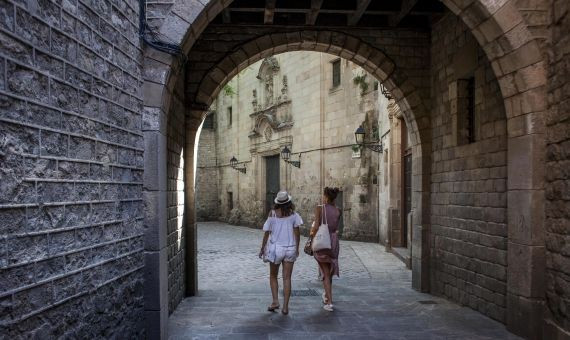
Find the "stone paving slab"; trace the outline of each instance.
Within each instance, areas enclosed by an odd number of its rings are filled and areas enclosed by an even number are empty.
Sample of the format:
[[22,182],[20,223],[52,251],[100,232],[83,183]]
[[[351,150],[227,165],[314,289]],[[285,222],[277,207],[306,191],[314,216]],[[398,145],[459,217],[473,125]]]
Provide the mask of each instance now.
[[[411,274],[400,261],[376,244],[342,241],[340,263],[341,277],[333,282],[333,293],[336,310],[332,313],[323,310],[320,296],[291,296],[289,316],[267,312],[266,307],[272,301],[268,281],[268,266],[256,257],[263,233],[258,230],[215,223],[201,223],[198,230],[199,296],[184,299],[177,309],[169,318],[169,339],[426,339],[519,339],[506,331],[503,325],[467,308],[459,306],[444,299],[415,291],[411,287]],[[293,273],[293,290],[313,289],[322,294],[322,286],[317,279],[316,264],[311,257],[302,254],[295,265]]]

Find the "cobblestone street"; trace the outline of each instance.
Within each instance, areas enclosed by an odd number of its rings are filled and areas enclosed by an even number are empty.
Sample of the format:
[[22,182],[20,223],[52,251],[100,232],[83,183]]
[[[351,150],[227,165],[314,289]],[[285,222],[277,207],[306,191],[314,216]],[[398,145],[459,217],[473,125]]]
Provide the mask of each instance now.
[[292,296],[289,316],[267,312],[266,307],[271,301],[268,279],[268,267],[257,256],[263,233],[259,230],[213,222],[199,223],[198,258],[199,295],[183,301],[169,319],[169,338],[174,339],[272,339],[307,338],[338,339],[342,338],[415,339],[517,339],[506,331],[504,326],[472,310],[433,296],[416,292],[411,287],[411,272],[394,256],[385,252],[381,245],[341,240],[340,267],[340,278],[334,280],[333,289],[336,310],[332,314],[321,309],[320,295],[323,287],[317,279],[316,262],[302,252],[293,270],[293,291],[298,295],[318,292],[317,296]]

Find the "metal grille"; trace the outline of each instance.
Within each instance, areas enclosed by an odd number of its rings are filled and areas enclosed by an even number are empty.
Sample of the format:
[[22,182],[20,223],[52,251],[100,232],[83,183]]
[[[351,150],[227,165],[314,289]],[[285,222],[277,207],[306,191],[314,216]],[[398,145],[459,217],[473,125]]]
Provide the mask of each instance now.
[[467,123],[468,143],[472,143],[475,142],[475,84],[474,77],[468,78],[467,89]]
[[422,301],[418,301],[418,303],[426,305],[428,305],[439,304],[435,301],[431,300],[424,300]]
[[[291,296],[317,296],[321,295],[315,290],[313,289],[304,289],[300,290],[292,290],[291,292]],[[280,292],[283,294],[283,291]]]

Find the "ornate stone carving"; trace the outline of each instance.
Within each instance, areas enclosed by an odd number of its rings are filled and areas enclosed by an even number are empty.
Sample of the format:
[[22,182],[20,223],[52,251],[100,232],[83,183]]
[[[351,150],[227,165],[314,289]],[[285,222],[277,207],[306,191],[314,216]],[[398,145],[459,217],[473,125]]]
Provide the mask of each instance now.
[[276,58],[272,56],[273,57],[265,58],[263,61],[259,69],[257,77],[258,79],[262,80],[266,79],[263,77],[267,74],[274,74],[278,72],[280,68],[279,64]]
[[287,100],[288,98],[288,82],[286,74],[285,76],[284,74],[282,80],[283,82],[281,91],[281,95],[280,99],[283,100]]
[[265,128],[264,135],[265,138],[267,142],[271,141],[272,135],[272,131],[271,126],[270,128],[269,126]]
[[258,111],[259,107],[258,109],[257,92],[257,91],[258,90],[254,89],[252,91],[253,100],[252,101],[253,112]]
[[265,80],[265,100],[266,107],[273,105],[273,94],[274,96],[273,87],[273,75],[271,74],[267,74]]
[[[286,74],[282,76],[282,87],[275,89],[276,84],[275,79],[279,79],[279,72],[280,68],[277,60],[274,56],[263,60],[259,69],[257,77],[260,82],[260,88],[252,90],[252,103],[253,113],[249,115],[253,120],[253,127],[249,135],[250,138],[266,137],[267,142],[271,140],[273,132],[287,129],[293,126],[291,119],[291,102],[288,96],[288,82]],[[262,91],[258,99],[258,90]]]

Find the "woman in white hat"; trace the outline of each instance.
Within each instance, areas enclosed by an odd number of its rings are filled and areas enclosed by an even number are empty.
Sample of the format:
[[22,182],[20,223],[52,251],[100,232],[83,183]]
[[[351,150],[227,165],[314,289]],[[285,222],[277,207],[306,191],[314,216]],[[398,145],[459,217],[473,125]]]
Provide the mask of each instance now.
[[278,280],[277,280],[280,264],[283,263],[282,275],[283,279],[284,293],[284,301],[282,311],[284,315],[288,315],[288,306],[291,290],[291,278],[294,262],[297,258],[299,254],[299,249],[300,235],[299,228],[303,223],[300,215],[295,212],[295,207],[291,200],[291,196],[285,191],[280,191],[277,195],[274,201],[275,205],[263,227],[265,232],[262,243],[259,258],[263,257],[264,261],[270,263],[270,275],[269,279],[273,300],[272,304],[268,307],[268,311],[274,311],[280,308],[278,296]]

